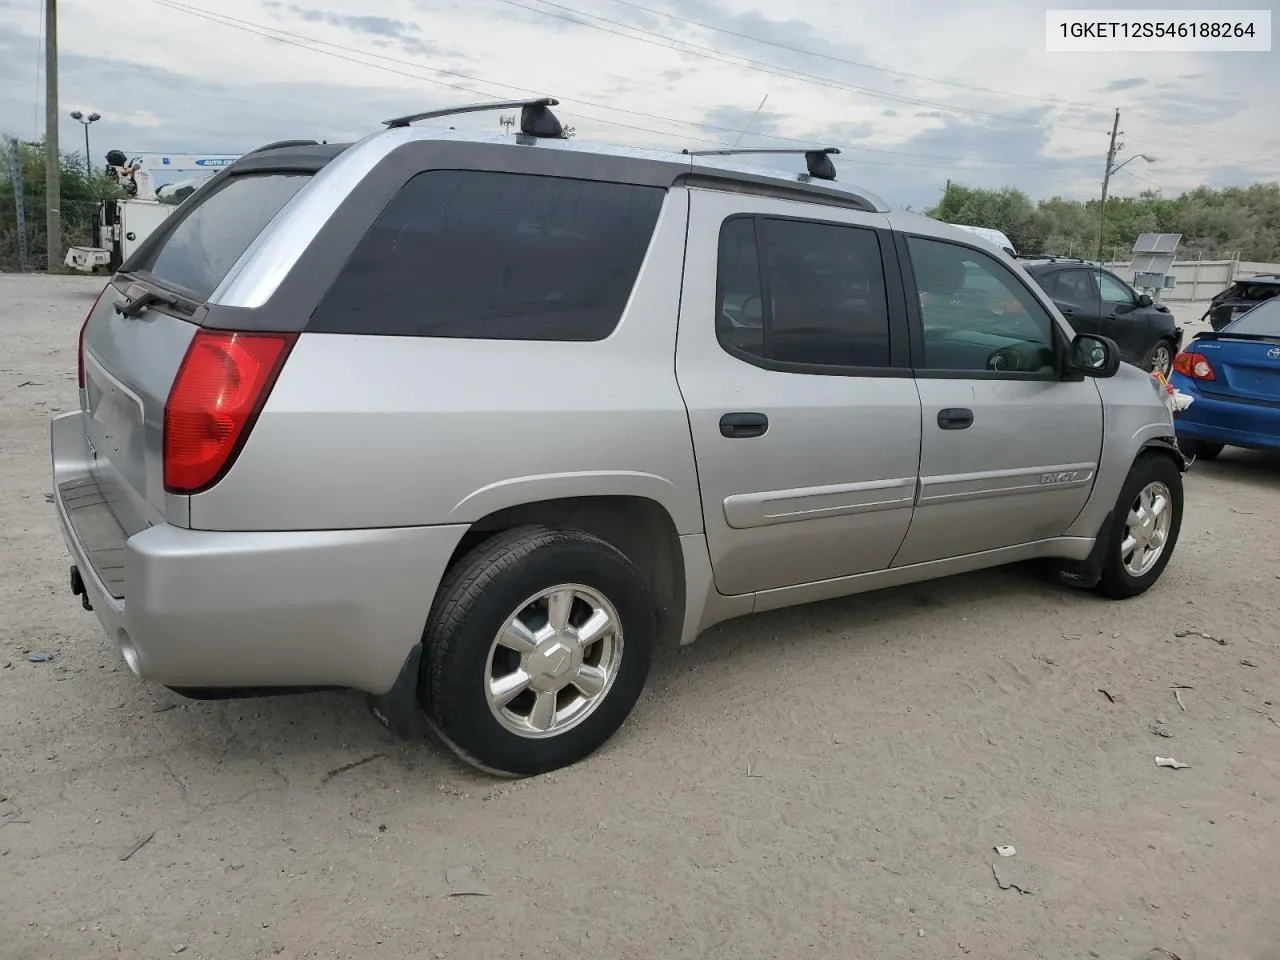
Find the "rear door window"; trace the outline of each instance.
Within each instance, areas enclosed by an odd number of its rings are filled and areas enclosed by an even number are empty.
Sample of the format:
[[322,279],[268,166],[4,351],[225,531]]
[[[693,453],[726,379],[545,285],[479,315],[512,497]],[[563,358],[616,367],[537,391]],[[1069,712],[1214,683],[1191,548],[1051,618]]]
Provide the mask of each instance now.
[[720,233],[717,290],[717,335],[723,348],[743,360],[821,367],[870,368],[890,366],[890,321],[880,241],[874,229],[811,221],[739,217],[725,221]]
[[1093,274],[1086,270],[1073,269],[1057,272],[1051,292],[1054,299],[1079,305],[1086,304],[1099,298],[1095,291]]
[[143,273],[165,285],[189,293],[199,300],[207,300],[247,248],[284,206],[311,178],[311,173],[272,173],[234,176],[213,189],[207,196],[193,198],[194,205],[188,211],[181,208],[170,216],[181,218],[158,249],[147,255],[145,261],[125,264],[126,271]]
[[312,332],[512,340],[593,341],[607,337],[619,322],[647,250],[666,192],[662,188],[554,177],[479,171],[429,171],[413,177],[386,207],[363,238],[312,316],[307,329]]

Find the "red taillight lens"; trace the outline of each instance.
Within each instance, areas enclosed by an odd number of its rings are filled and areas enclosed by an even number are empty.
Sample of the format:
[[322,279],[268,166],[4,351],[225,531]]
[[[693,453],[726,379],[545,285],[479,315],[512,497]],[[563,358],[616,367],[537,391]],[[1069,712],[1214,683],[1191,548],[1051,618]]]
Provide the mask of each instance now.
[[85,389],[84,343],[85,333],[87,325],[104,293],[110,284],[108,284],[100,291],[86,315],[79,330],[77,352],[77,379],[79,389]]
[[1204,356],[1197,353],[1184,351],[1179,353],[1175,358],[1173,367],[1176,372],[1193,379],[1209,381],[1215,380],[1215,375],[1212,367]]
[[191,342],[170,391],[165,408],[163,430],[163,468],[165,489],[171,493],[193,494],[212,486],[229,468],[248,435],[296,339],[296,334],[266,334],[201,330]]

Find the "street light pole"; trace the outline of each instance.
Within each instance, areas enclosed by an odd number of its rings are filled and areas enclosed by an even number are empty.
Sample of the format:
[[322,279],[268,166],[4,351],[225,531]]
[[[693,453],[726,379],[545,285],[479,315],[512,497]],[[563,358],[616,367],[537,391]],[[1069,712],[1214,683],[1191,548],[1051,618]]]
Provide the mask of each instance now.
[[72,112],[70,116],[82,124],[85,138],[86,168],[87,177],[92,179],[92,166],[89,141],[89,126],[101,118],[98,113],[92,113],[86,118],[82,112],[77,110]]

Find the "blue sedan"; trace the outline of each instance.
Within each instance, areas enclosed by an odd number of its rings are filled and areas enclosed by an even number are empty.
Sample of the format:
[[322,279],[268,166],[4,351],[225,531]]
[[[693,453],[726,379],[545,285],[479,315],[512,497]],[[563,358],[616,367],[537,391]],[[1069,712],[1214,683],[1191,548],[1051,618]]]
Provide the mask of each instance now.
[[1280,297],[1260,303],[1219,330],[1197,333],[1176,356],[1170,382],[1176,389],[1195,398],[1192,404],[1177,416],[1174,427],[1184,454],[1213,460],[1226,445],[1257,449],[1280,450]]

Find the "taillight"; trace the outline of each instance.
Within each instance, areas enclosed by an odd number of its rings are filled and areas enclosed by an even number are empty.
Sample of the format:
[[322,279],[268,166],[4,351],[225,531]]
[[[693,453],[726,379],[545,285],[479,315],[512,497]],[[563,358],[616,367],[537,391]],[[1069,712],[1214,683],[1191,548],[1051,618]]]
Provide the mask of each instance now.
[[230,468],[262,408],[296,338],[296,334],[271,334],[201,330],[191,341],[169,393],[165,407],[163,427],[163,484],[170,493],[193,494],[212,486]]
[[106,284],[98,294],[82,322],[78,335],[77,358],[77,379],[79,388],[84,390],[85,384],[84,347],[84,341],[87,324],[95,311],[100,300],[110,284]]
[[1212,367],[1206,358],[1199,353],[1183,351],[1175,357],[1173,367],[1175,372],[1196,380],[1210,381],[1215,380],[1215,375]]

